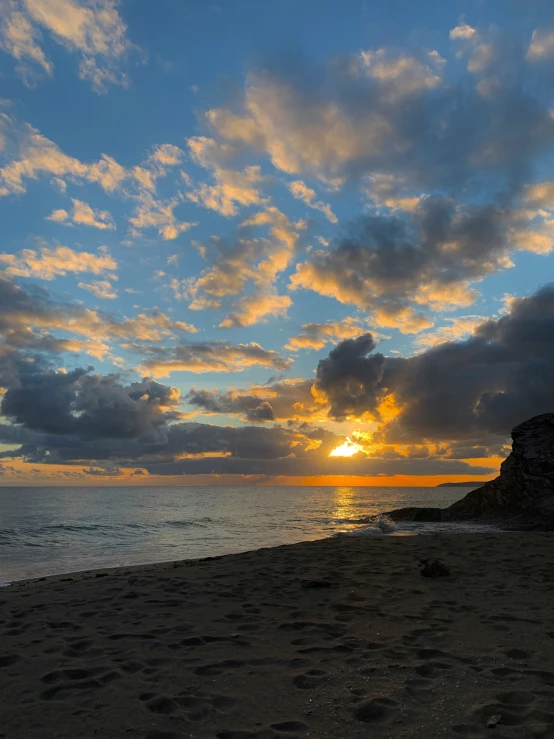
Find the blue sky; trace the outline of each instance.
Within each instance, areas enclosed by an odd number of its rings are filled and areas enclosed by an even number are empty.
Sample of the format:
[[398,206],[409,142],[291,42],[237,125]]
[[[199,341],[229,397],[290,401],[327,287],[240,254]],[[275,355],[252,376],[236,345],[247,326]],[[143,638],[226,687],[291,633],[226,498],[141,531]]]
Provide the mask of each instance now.
[[[153,3],[107,0],[8,0],[0,10],[0,216],[4,231],[0,264],[6,305],[3,420],[4,480],[124,480],[130,475],[198,478],[206,455],[220,455],[222,475],[248,475],[248,454],[221,437],[228,425],[243,435],[262,433],[275,440],[251,459],[283,460],[284,477],[324,475],[393,475],[415,476],[488,476],[499,464],[512,423],[549,401],[539,391],[522,395],[520,377],[529,370],[511,359],[500,369],[480,371],[480,384],[468,395],[459,433],[414,419],[416,401],[405,386],[392,389],[404,356],[413,370],[453,342],[468,354],[491,318],[500,336],[506,315],[513,323],[554,275],[552,241],[554,185],[550,180],[554,135],[554,8],[546,1],[387,2],[312,0],[219,3],[167,1]],[[114,412],[145,413],[153,427],[101,434],[102,450],[96,457],[88,446],[96,437],[81,427],[106,399],[89,408],[86,382],[122,395],[110,405]],[[333,403],[337,387],[326,385],[333,347],[372,334],[366,355],[352,354],[337,382],[351,390],[350,402]],[[26,387],[51,400],[43,412],[67,418],[56,431],[19,408]],[[188,438],[181,446],[155,454],[144,446],[153,429]],[[491,395],[512,399],[514,385],[520,394],[496,426],[483,411]],[[329,453],[354,433],[357,454],[329,463]],[[251,463],[252,475],[275,477],[273,461]],[[72,378],[59,398],[48,390],[64,374]],[[196,424],[202,424],[210,443],[190,439]],[[380,352],[388,358],[375,377],[371,364]],[[122,452],[114,438],[143,446]],[[82,451],[62,454],[70,439]],[[540,354],[517,360],[551,361]]]

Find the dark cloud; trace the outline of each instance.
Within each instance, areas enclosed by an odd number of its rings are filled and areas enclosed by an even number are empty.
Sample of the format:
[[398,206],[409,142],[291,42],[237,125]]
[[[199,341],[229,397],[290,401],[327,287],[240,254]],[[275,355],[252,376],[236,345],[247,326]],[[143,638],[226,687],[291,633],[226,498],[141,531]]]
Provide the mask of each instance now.
[[293,361],[281,356],[278,352],[265,349],[257,343],[253,342],[246,344],[234,344],[228,341],[214,340],[214,341],[182,343],[172,347],[132,344],[126,344],[124,348],[137,352],[146,358],[141,362],[145,373],[164,377],[175,371],[186,371],[195,373],[216,372],[239,372],[248,367],[259,366],[279,370],[286,370]]
[[[470,467],[462,460],[506,452],[502,446],[514,424],[554,407],[554,285],[547,285],[530,297],[511,300],[507,315],[481,323],[468,340],[443,343],[411,358],[385,357],[377,352],[374,338],[369,334],[340,342],[318,366],[315,381],[277,378],[264,385],[242,391],[190,390],[186,402],[207,412],[236,415],[248,423],[264,423],[240,427],[180,422],[179,395],[175,389],[150,379],[130,383],[118,374],[99,375],[84,367],[65,371],[51,369],[46,351],[41,354],[3,344],[0,356],[5,391],[0,408],[5,421],[0,426],[0,441],[19,449],[2,451],[0,458],[21,458],[30,463],[54,463],[85,466],[93,476],[99,469],[116,476],[126,467],[144,466],[151,474],[262,474],[267,475],[384,474],[490,474],[488,467]],[[328,455],[344,438],[314,425],[327,414],[338,420],[370,414],[381,424],[372,441],[373,456],[360,453],[348,460]],[[394,402],[383,412],[383,401],[394,397]]]
[[453,42],[460,61],[451,67],[434,52],[417,51],[399,54],[385,49],[367,51],[321,64],[304,58],[291,69],[290,60],[273,59],[249,74],[243,97],[232,110],[215,108],[206,115],[212,131],[224,141],[268,155],[276,167],[288,173],[309,173],[328,180],[336,177],[353,181],[372,173],[389,173],[399,180],[398,188],[445,190],[451,194],[471,192],[486,187],[499,190],[516,188],[530,172],[532,160],[554,141],[554,121],[550,114],[550,82],[542,73],[542,66],[526,60],[528,41],[492,28],[476,30],[471,39]]
[[312,381],[305,379],[286,379],[280,378],[269,382],[265,385],[252,386],[247,390],[209,390],[192,388],[185,397],[186,402],[194,408],[200,409],[206,413],[233,415],[239,416],[244,420],[252,422],[273,420],[284,421],[298,421],[305,419],[323,418],[322,409],[315,400],[312,394]]
[[90,370],[76,369],[69,372],[53,371],[31,372],[19,375],[19,387],[10,387],[2,398],[1,413],[13,423],[32,431],[63,436],[72,435],[81,439],[155,439],[160,431],[170,421],[178,417],[173,409],[177,404],[179,393],[173,388],[149,380],[123,385],[118,375],[91,375]]
[[320,361],[318,365],[315,386],[317,390],[324,393],[330,404],[330,413],[334,418],[343,419],[348,416],[358,416],[366,412],[375,413],[379,397],[379,386],[382,376],[385,358],[379,353],[366,356],[377,347],[371,334],[366,334],[354,339],[346,339],[330,352],[328,358]]
[[224,392],[200,390],[198,391],[193,388],[184,399],[191,405],[202,409],[208,413],[240,415],[251,422],[275,421],[275,413],[271,403],[256,396],[246,394],[242,395],[232,391]]
[[434,460],[385,460],[364,458],[359,461],[352,458],[311,458],[256,459],[221,458],[187,459],[171,463],[161,463],[146,465],[150,474],[178,475],[183,474],[222,474],[284,476],[360,475],[380,475],[384,476],[407,475],[484,475],[494,472],[493,468],[482,466],[471,466],[462,461]]
[[324,475],[342,474],[377,475],[411,474],[415,475],[440,474],[489,474],[492,470],[486,467],[474,468],[459,460],[408,458],[397,454],[393,457],[369,458],[362,454],[349,459],[328,456],[343,438],[323,429],[309,427],[299,430],[280,427],[234,427],[189,423],[165,423],[157,432],[133,437],[113,438],[108,430],[106,437],[80,435],[77,429],[65,434],[48,433],[9,426],[0,426],[0,440],[6,443],[21,443],[19,450],[3,452],[0,456],[12,458],[20,457],[26,462],[90,466],[84,472],[90,476],[120,475],[123,467],[135,468],[138,461],[151,474],[171,475],[198,474]]
[[263,421],[275,421],[275,414],[273,409],[270,403],[266,401],[261,401],[257,407],[250,410],[246,413],[247,418],[250,422]]
[[473,336],[465,341],[446,342],[410,358],[383,357],[372,352],[374,345],[371,335],[344,342],[319,363],[315,384],[316,390],[330,398],[332,416],[339,419],[369,411],[379,419],[378,406],[385,396],[393,394],[398,413],[394,420],[384,423],[374,440],[395,443],[420,443],[424,440],[473,440],[472,446],[481,444],[488,447],[493,438],[496,445],[509,435],[511,428],[521,421],[554,408],[554,341],[554,285],[547,285],[530,297],[513,300],[508,314],[496,320],[489,320],[478,326]]
[[477,293],[468,286],[509,265],[509,254],[519,248],[544,249],[543,241],[524,240],[525,226],[517,212],[494,205],[461,206],[453,200],[442,197],[429,197],[422,200],[411,214],[366,216],[351,227],[349,232],[332,247],[314,252],[306,262],[300,263],[291,279],[291,287],[312,290],[365,310],[376,325],[397,327],[406,332],[414,332],[431,325],[432,321],[421,309],[441,310],[474,303]]
[[118,467],[108,466],[97,468],[90,467],[87,469],[83,469],[83,473],[88,476],[97,477],[119,477],[123,475],[122,469]]

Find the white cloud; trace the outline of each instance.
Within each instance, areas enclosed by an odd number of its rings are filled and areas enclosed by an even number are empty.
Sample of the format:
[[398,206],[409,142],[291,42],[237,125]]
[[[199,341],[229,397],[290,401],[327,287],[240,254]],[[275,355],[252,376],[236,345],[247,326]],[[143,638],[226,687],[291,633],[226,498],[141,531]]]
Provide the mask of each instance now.
[[32,76],[32,69],[25,62],[30,62],[36,64],[51,77],[53,73],[53,65],[46,57],[40,45],[41,37],[39,29],[33,24],[22,10],[20,3],[13,0],[4,0],[4,4],[0,11],[0,48],[19,62],[17,70],[25,84],[31,84]]
[[414,341],[414,345],[418,347],[429,347],[438,345],[448,341],[456,341],[467,337],[474,333],[475,328],[487,320],[486,317],[478,315],[471,315],[450,319],[446,319],[449,324],[437,328],[433,331],[420,334]]
[[105,280],[106,281],[94,281],[91,283],[79,282],[77,287],[87,290],[100,299],[114,299],[118,297],[118,294],[113,285],[109,281]]
[[221,322],[219,327],[249,326],[264,320],[269,316],[284,316],[292,301],[288,296],[278,295],[276,288],[277,276],[288,267],[297,248],[299,240],[299,230],[305,226],[301,223],[293,223],[276,207],[270,207],[265,210],[254,214],[242,222],[239,228],[268,228],[268,237],[241,237],[232,245],[228,246],[220,239],[213,237],[208,244],[197,245],[202,256],[213,261],[212,266],[203,271],[199,277],[183,281],[173,279],[170,285],[178,299],[190,298],[189,309],[194,310],[215,309],[224,307],[230,311]]
[[64,209],[56,209],[45,219],[58,223],[66,223],[70,218],[69,213]]
[[393,56],[384,49],[379,49],[375,51],[370,50],[361,52],[360,56],[361,68],[364,74],[382,83],[387,89],[387,97],[392,100],[438,86],[442,81],[440,71],[443,61],[436,51],[428,56],[430,64],[423,63],[414,57],[405,55]]
[[449,35],[451,40],[467,40],[473,38],[476,32],[474,28],[464,23],[462,23],[457,26],[451,30]]
[[531,42],[527,54],[527,58],[532,61],[538,61],[548,59],[554,56],[554,29],[538,29],[538,28],[533,31]]
[[142,230],[154,228],[164,240],[172,240],[193,226],[197,223],[183,222],[178,220],[174,213],[174,209],[184,200],[180,195],[165,201],[158,200],[145,190],[136,197],[137,205],[133,214],[129,219],[133,235],[137,236]]
[[37,250],[25,249],[16,254],[0,254],[0,263],[5,265],[5,273],[10,276],[23,277],[30,277],[38,279],[51,280],[58,276],[64,276],[70,273],[91,273],[97,275],[115,271],[118,266],[117,262],[109,255],[106,249],[100,249],[98,255],[87,252],[79,252],[65,246],[58,246],[51,248],[43,246]]
[[[212,139],[202,136],[189,138],[188,143],[192,158],[198,164],[212,173],[215,184],[203,183],[186,194],[190,200],[216,211],[225,216],[235,216],[238,212],[238,206],[260,205],[267,202],[260,193],[260,187],[271,181],[270,177],[262,175],[260,166],[248,166],[242,172],[233,168],[227,160],[233,154],[233,149],[228,145],[221,145]],[[191,186],[190,178],[182,172],[185,182]]]
[[229,142],[267,152],[274,166],[278,169],[289,174],[294,174],[304,171],[313,171],[326,180],[333,180],[338,184],[337,176],[345,165],[359,158],[380,153],[390,133],[390,122],[378,112],[369,112],[358,120],[353,120],[334,102],[306,97],[299,91],[268,75],[251,76],[245,92],[244,106],[246,111],[244,115],[237,115],[227,109],[211,109],[207,115],[208,122],[217,133]]
[[[145,228],[156,228],[163,239],[173,239],[195,224],[178,221],[173,210],[185,199],[181,193],[172,198],[161,200],[156,197],[156,183],[158,179],[167,175],[170,169],[182,161],[184,152],[176,146],[169,144],[158,145],[140,165],[128,168],[124,167],[111,157],[103,154],[98,160],[88,163],[67,155],[54,143],[28,124],[20,125],[8,115],[0,113],[0,138],[3,134],[6,140],[7,164],[0,168],[0,196],[17,195],[26,193],[28,181],[36,180],[45,175],[60,189],[66,187],[65,180],[81,185],[85,183],[97,183],[107,194],[116,194],[137,204],[129,220],[133,235],[138,235]],[[94,209],[83,201],[73,198],[73,209],[71,213],[64,209],[55,210],[47,219],[60,223],[85,225],[105,230],[116,228],[109,211]]]
[[[120,67],[134,47],[126,36],[127,27],[118,12],[119,0],[83,0],[79,3],[72,0],[7,0],[0,21],[0,42],[2,48],[20,62],[25,61],[38,66],[51,76],[53,72],[53,64],[46,56],[41,44],[41,30],[49,33],[53,41],[63,46],[69,51],[80,55],[79,72],[80,78],[89,81],[96,92],[104,92],[109,84],[126,86],[130,83]],[[25,74],[26,70],[19,67],[20,73]]]
[[320,200],[315,200],[316,196],[316,192],[310,188],[301,180],[297,180],[287,184],[292,196],[301,200],[310,207],[323,213],[330,222],[337,224],[338,220],[333,212],[330,205]]
[[62,209],[55,210],[46,220],[50,220],[59,223],[63,223],[70,225],[71,222],[75,224],[90,226],[102,230],[110,229],[115,229],[115,225],[109,212],[104,210],[93,209],[90,205],[83,201],[72,199],[73,211],[71,216],[66,210]]
[[285,346],[285,348],[295,351],[306,349],[317,350],[322,348],[331,341],[341,340],[358,336],[367,331],[367,327],[360,323],[359,319],[348,317],[339,321],[333,321],[325,323],[311,323],[303,324],[301,333],[290,338]]

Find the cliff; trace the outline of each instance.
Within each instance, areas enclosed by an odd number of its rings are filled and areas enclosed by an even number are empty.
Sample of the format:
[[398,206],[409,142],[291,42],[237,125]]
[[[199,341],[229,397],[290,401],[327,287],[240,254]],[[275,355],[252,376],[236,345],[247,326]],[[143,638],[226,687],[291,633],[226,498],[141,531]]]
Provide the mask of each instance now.
[[547,413],[527,420],[512,430],[512,452],[502,464],[499,476],[481,487],[468,493],[464,498],[446,508],[406,508],[393,510],[387,514],[394,520],[433,521],[452,521],[485,520],[497,521],[506,528],[517,529],[554,530],[554,413]]

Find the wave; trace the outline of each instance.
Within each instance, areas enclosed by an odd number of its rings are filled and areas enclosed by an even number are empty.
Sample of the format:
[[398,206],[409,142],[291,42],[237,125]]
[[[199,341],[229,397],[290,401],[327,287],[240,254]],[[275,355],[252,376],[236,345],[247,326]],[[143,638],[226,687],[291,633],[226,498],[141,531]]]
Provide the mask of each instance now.
[[387,534],[396,530],[396,524],[386,515],[379,514],[375,516],[364,517],[363,519],[358,519],[358,522],[369,523],[369,525],[359,527],[359,528],[344,532],[337,532],[334,536],[370,536]]
[[49,542],[65,535],[85,535],[90,534],[97,537],[125,536],[134,531],[153,531],[163,529],[167,527],[176,528],[208,528],[211,519],[205,517],[198,520],[174,519],[144,523],[131,522],[108,524],[49,524],[37,527],[24,527],[0,528],[0,541],[1,545],[19,544],[24,543],[25,546],[43,546],[38,542],[45,541]]

